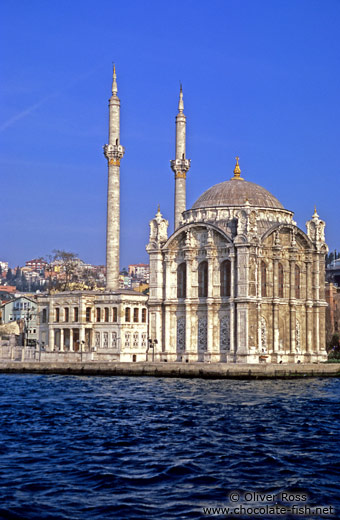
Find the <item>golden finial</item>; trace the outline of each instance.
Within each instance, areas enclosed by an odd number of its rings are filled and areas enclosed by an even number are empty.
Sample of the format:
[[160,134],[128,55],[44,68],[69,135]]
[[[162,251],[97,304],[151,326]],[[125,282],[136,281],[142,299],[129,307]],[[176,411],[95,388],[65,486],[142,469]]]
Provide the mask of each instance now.
[[158,207],[157,212],[160,213],[160,204],[158,204]]
[[316,209],[316,204],[314,207],[314,212],[313,217],[318,217],[319,216]]
[[241,176],[240,177],[241,171],[241,170],[239,166],[239,158],[238,156],[234,159],[236,159],[236,164],[234,170],[234,177],[231,179],[242,180],[243,180]]

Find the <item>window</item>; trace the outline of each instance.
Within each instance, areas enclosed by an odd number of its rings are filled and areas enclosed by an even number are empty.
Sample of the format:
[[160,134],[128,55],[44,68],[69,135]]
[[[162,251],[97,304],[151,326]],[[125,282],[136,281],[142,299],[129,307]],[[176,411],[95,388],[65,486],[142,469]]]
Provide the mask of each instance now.
[[104,320],[105,322],[109,322],[109,308],[105,307],[104,312]]
[[101,321],[101,310],[100,308],[96,308],[96,321],[99,322]]
[[126,347],[130,347],[130,333],[125,333],[125,345]]
[[138,308],[134,308],[133,317],[133,321],[136,323],[138,323],[139,319],[139,310]]
[[104,332],[103,335],[103,348],[106,348],[107,350],[108,346],[108,332]]
[[95,334],[95,346],[96,348],[100,348],[100,334],[101,333],[97,332]]
[[64,309],[64,321],[67,322],[69,321],[69,308],[67,307],[65,308]]
[[262,261],[261,264],[261,296],[264,297],[262,296],[266,297],[267,295],[267,274],[266,265],[264,261]]
[[208,264],[205,260],[199,264],[198,271],[198,296],[201,297],[207,297],[208,289]]
[[117,311],[117,307],[113,307],[113,322],[117,322],[117,315],[118,315]]
[[278,266],[278,296],[279,298],[283,298],[284,280],[284,276],[283,267],[281,263],[279,263]]
[[135,333],[133,333],[133,347],[136,347],[134,348],[138,347],[139,341],[138,335],[139,336],[138,332]]
[[231,291],[231,264],[230,260],[225,260],[225,261],[221,263],[220,270],[220,295],[223,297],[230,297]]
[[146,343],[147,343],[146,341],[147,337],[146,333],[142,333],[142,337],[141,344],[142,347],[146,347]]
[[300,269],[298,265],[295,265],[295,298],[299,299],[300,297]]
[[147,312],[146,308],[143,308],[142,311],[142,322],[145,323],[146,323],[147,313]]
[[60,310],[61,309],[57,308],[55,310],[55,321],[58,322],[59,322],[60,318]]
[[91,322],[91,307],[86,307],[86,322]]
[[125,320],[126,322],[130,322],[130,309],[131,308],[127,307],[125,309]]
[[78,322],[79,318],[79,311],[78,307],[75,307],[74,310],[74,322]]
[[186,298],[186,263],[184,262],[179,265],[177,269],[177,298]]
[[42,314],[42,323],[46,323],[47,321],[47,309],[45,309],[47,308],[43,309]]

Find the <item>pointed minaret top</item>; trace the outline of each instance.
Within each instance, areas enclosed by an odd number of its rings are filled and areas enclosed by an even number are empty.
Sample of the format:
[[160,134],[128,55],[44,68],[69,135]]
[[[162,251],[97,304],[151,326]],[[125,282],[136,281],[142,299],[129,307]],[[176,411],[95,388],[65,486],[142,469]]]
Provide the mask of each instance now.
[[316,206],[314,206],[314,212],[313,217],[319,217],[318,212],[317,214]]
[[179,102],[178,107],[179,113],[183,113],[184,109],[183,95],[182,84],[180,84],[180,91]]
[[113,64],[113,78],[112,89],[112,93],[113,95],[117,95],[118,90],[117,83],[117,77],[116,73],[115,64]]
[[236,164],[234,170],[234,177],[232,177],[232,180],[242,180],[244,179],[240,176],[241,174],[241,170],[239,164],[239,157],[236,157]]

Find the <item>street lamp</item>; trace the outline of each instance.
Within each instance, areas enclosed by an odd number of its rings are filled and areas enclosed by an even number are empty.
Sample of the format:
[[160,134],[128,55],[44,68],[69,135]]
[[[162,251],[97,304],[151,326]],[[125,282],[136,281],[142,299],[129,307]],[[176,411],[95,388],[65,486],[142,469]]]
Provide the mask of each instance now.
[[155,347],[158,343],[158,341],[157,339],[153,339],[149,338],[148,341],[148,352],[151,347],[152,351],[152,362],[154,362],[154,351]]

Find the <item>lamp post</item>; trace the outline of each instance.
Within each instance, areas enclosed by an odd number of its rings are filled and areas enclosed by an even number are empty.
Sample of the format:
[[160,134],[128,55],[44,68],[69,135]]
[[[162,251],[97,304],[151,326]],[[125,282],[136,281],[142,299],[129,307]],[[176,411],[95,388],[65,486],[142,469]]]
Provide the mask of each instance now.
[[156,345],[158,344],[158,340],[157,339],[153,339],[149,338],[148,341],[148,352],[151,347],[152,351],[152,362],[154,362],[155,356],[154,350]]

